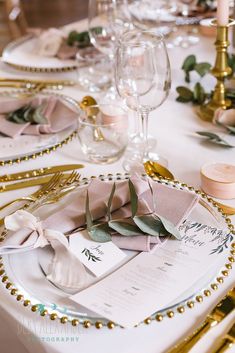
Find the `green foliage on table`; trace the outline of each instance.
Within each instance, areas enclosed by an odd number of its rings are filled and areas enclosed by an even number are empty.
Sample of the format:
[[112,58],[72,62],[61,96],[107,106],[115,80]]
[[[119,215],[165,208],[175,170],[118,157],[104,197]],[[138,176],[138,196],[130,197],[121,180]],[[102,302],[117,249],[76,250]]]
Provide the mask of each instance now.
[[[183,103],[190,103],[202,105],[205,101],[211,97],[211,92],[206,92],[206,91],[200,82],[196,82],[194,86],[193,90],[186,86],[180,86],[176,88],[178,94],[177,101]],[[182,65],[182,69],[185,75],[185,82],[189,83],[191,82],[191,78],[190,74],[194,71],[198,74],[201,79],[206,75],[210,73],[211,64],[206,62],[197,62],[196,55],[190,55],[186,57]],[[235,55],[231,53],[228,57],[228,63],[232,70],[232,76],[235,72]],[[235,102],[235,90],[231,90],[226,93],[226,97],[231,99]]]
[[[107,206],[106,220],[94,224],[89,205],[89,195],[87,190],[86,205],[86,221],[88,233],[91,239],[97,242],[106,242],[112,240],[111,235],[116,232],[121,235],[127,237],[144,235],[159,236],[165,236],[170,234],[180,240],[181,236],[178,230],[170,221],[154,212],[142,215],[137,215],[138,205],[138,197],[134,185],[129,178],[129,188],[131,208],[132,216],[127,218],[111,220],[111,207],[113,198],[115,191],[115,182],[113,185]],[[152,188],[150,188],[151,194],[152,192]]]
[[46,124],[47,120],[44,116],[42,112],[43,112],[43,105],[37,106],[39,107],[34,107],[30,105],[26,105],[26,106],[20,108],[10,113],[6,116],[6,119],[12,122],[19,124],[24,124],[28,123],[35,124]]
[[178,97],[175,99],[179,102],[184,103],[192,102],[194,104],[203,104],[207,97],[208,99],[210,95],[206,93],[202,85],[198,82],[197,82],[194,87],[193,90],[189,89],[188,87],[182,86],[177,87],[176,90],[178,94]]
[[218,135],[214,133],[205,131],[198,131],[197,134],[206,138],[207,138],[208,141],[218,145],[220,145],[227,148],[234,148],[235,146],[231,145],[226,141],[223,139]]
[[[87,47],[91,45],[89,33],[88,31],[78,32],[75,30],[69,33],[67,40],[67,44],[70,46],[76,46],[79,48],[83,48]],[[102,27],[95,27],[91,30],[97,34],[101,33],[102,29]]]
[[197,6],[198,6],[202,7],[206,9],[210,9],[210,8],[214,7],[215,0],[198,0],[197,2]]
[[185,80],[188,84],[190,81],[190,74],[193,70],[194,71],[198,73],[200,77],[204,77],[210,70],[211,68],[211,64],[204,62],[197,63],[195,55],[189,55],[184,61],[182,67],[182,69],[185,73]]

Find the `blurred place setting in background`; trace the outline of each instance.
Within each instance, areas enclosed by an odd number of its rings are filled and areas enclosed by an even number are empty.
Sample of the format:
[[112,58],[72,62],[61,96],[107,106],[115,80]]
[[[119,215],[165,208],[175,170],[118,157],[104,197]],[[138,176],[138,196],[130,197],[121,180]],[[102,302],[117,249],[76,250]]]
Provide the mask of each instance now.
[[235,352],[235,290],[234,273],[235,251],[235,151],[235,3],[227,0],[60,0],[0,0],[0,289],[0,346],[3,353],[49,352],[116,353],[145,353]]

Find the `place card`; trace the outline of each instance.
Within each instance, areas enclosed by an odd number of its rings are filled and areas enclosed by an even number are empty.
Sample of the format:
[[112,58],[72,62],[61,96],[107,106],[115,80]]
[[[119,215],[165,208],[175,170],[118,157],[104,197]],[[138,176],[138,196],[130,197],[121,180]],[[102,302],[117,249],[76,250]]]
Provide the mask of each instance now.
[[213,227],[190,221],[186,221],[179,229],[181,233],[182,237],[181,241],[171,238],[160,247],[149,253],[141,253],[113,273],[97,283],[82,291],[70,297],[74,301],[86,307],[100,315],[126,328],[131,328],[155,312],[165,307],[172,302],[198,281],[220,260],[224,250],[232,240],[232,235],[226,232]]
[[73,234],[70,238],[70,249],[89,270],[97,277],[101,276],[120,263],[127,255],[115,245],[112,241],[103,243],[100,243],[93,241],[90,239],[86,230]]

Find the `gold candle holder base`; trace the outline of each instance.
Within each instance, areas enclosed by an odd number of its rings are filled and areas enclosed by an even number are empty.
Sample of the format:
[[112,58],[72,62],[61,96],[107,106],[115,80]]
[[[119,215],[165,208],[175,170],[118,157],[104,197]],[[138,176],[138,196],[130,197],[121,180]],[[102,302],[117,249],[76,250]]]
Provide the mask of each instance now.
[[217,79],[217,83],[213,92],[211,100],[206,104],[201,106],[199,114],[202,120],[205,120],[211,122],[213,119],[215,111],[219,108],[221,108],[225,110],[231,106],[232,102],[225,98],[225,87],[224,82],[226,78],[232,74],[232,69],[228,65],[228,57],[227,50],[229,45],[228,36],[228,31],[229,27],[235,24],[234,20],[230,19],[227,26],[217,26],[217,22],[215,20],[211,23],[217,27],[217,35],[215,43],[216,51],[217,52],[215,64],[211,72]]

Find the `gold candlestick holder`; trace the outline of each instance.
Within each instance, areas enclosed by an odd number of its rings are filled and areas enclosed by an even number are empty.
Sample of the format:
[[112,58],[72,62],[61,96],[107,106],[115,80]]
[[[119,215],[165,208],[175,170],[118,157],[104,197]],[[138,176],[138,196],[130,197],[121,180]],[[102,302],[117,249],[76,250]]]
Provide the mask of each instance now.
[[212,21],[212,25],[217,26],[217,35],[215,43],[216,51],[216,57],[215,64],[211,72],[217,79],[217,83],[213,92],[211,100],[200,108],[200,117],[204,120],[212,122],[214,113],[218,108],[226,109],[230,107],[232,103],[229,99],[226,99],[225,92],[225,79],[232,74],[232,69],[228,65],[228,55],[227,50],[230,44],[228,38],[228,31],[229,27],[235,24],[235,20],[230,19],[227,26],[218,26],[216,20]]

